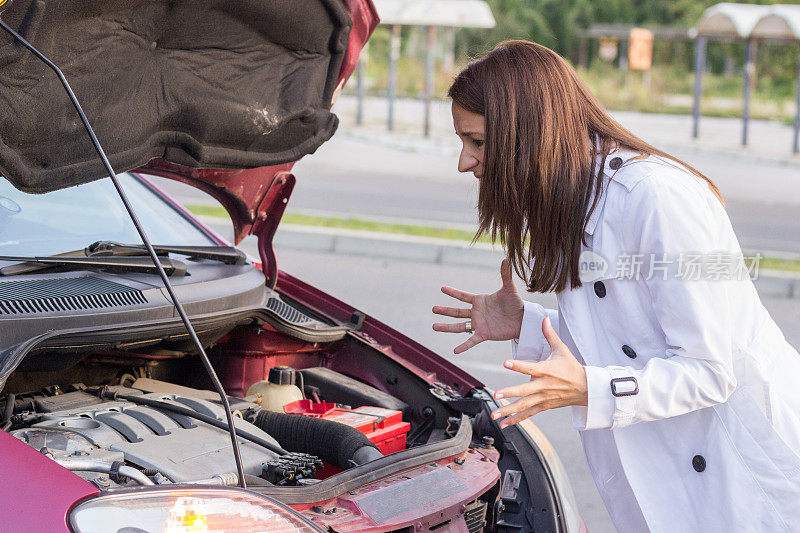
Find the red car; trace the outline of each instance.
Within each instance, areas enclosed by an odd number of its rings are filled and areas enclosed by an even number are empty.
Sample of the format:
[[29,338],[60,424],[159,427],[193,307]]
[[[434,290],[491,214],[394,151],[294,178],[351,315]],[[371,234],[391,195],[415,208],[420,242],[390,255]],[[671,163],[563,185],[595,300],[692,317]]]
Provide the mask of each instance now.
[[[107,179],[80,124],[52,73],[9,39],[0,42],[0,346],[0,453],[2,457],[2,531],[81,532],[230,531],[576,532],[584,529],[563,467],[548,442],[530,421],[500,431],[489,415],[498,404],[479,380],[389,327],[278,269],[271,242],[295,183],[292,162],[311,153],[334,133],[338,121],[329,109],[379,18],[369,0],[240,0],[193,2],[94,0],[49,2],[17,0],[0,17],[64,70],[117,171],[124,186],[225,389],[234,417],[244,477],[238,478],[225,411],[180,320]],[[232,216],[237,242],[249,234],[258,236],[260,263],[227,244],[149,182],[148,174],[192,184],[217,198]]]

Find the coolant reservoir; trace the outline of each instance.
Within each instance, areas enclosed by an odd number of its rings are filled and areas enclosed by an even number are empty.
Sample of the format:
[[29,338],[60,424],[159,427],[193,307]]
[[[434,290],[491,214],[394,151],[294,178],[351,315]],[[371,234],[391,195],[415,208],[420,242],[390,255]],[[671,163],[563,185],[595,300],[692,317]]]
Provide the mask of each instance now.
[[246,394],[247,397],[256,396],[261,396],[261,407],[270,411],[284,413],[283,409],[284,405],[303,399],[303,395],[301,391],[295,384],[295,380],[296,374],[293,368],[286,366],[276,366],[270,369],[269,375],[267,380],[257,382],[250,386]]

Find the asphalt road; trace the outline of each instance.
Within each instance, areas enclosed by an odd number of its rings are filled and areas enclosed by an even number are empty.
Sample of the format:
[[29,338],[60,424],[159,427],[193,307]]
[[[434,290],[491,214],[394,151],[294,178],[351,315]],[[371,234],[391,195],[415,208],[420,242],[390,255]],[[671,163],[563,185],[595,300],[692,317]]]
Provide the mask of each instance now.
[[[297,163],[294,170],[298,179],[288,209],[318,212],[331,215],[382,218],[418,224],[461,226],[472,230],[476,225],[477,182],[472,176],[458,173],[456,167],[458,140],[434,151],[415,152],[341,134],[333,138],[316,152]],[[677,148],[673,153],[699,169],[716,182],[723,192],[730,217],[743,249],[748,250],[800,254],[800,166],[776,161]],[[161,186],[185,203],[208,202],[209,198],[199,191],[174,182],[166,182]]]
[[[473,292],[493,291],[499,284],[499,273],[488,269],[457,267],[289,250],[276,250],[280,268],[372,315],[427,346],[484,381],[486,385],[496,389],[521,381],[517,374],[503,368],[502,363],[510,354],[509,343],[484,343],[458,356],[452,355],[452,348],[466,337],[462,334],[437,333],[430,328],[434,318],[430,308],[436,304],[446,304],[450,299],[440,292],[440,286],[448,284]],[[570,478],[583,517],[591,533],[613,532],[613,527],[589,473],[577,433],[572,427],[569,411],[564,408],[535,415],[533,419],[552,443],[563,462]],[[800,303],[796,300],[766,299],[763,301],[794,346],[800,346]],[[553,307],[556,298],[552,295],[528,295],[523,297]]]
[[[477,186],[473,176],[459,174],[456,170],[456,157],[453,152],[439,154],[410,152],[374,145],[366,141],[342,136],[329,141],[314,154],[299,162],[295,168],[298,180],[289,209],[315,210],[358,216],[372,216],[474,226]],[[717,183],[726,199],[728,211],[743,248],[754,251],[800,252],[800,167],[778,162],[685,150],[673,152],[706,174]]]

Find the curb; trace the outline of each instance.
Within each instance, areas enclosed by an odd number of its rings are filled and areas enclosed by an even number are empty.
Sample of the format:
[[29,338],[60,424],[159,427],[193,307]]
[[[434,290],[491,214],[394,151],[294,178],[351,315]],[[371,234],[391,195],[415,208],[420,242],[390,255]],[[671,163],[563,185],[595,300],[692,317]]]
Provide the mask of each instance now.
[[[466,242],[364,231],[285,224],[280,224],[274,242],[276,249],[293,249],[354,256],[362,256],[446,265],[498,269],[504,255],[503,250],[484,243],[470,244]],[[759,295],[800,300],[800,273],[760,269],[754,283]]]
[[402,260],[446,265],[479,267],[497,269],[505,254],[500,249],[484,243],[471,245],[467,242],[375,232],[285,224],[281,224],[276,234],[274,242],[276,248],[307,250],[328,253]]

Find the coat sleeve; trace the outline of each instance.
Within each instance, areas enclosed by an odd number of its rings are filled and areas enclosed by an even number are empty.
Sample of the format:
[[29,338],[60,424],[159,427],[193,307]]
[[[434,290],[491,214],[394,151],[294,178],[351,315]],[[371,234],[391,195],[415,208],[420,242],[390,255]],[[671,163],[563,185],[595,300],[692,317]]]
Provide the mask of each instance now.
[[[573,409],[573,421],[577,429],[615,429],[639,422],[673,417],[724,402],[736,387],[732,358],[730,307],[728,297],[729,278],[714,279],[708,265],[723,252],[740,260],[741,253],[723,208],[717,199],[703,189],[708,185],[681,171],[675,170],[651,175],[638,183],[628,192],[624,217],[620,222],[620,236],[631,254],[643,254],[646,265],[658,260],[662,268],[644,268],[640,280],[619,280],[615,283],[644,283],[656,316],[666,337],[666,353],[653,354],[642,369],[625,366],[586,366],[589,399],[587,407]],[[702,257],[705,264],[701,275],[691,275],[679,268],[687,256]],[[612,395],[612,378],[617,394]]]
[[512,340],[512,355],[514,359],[540,361],[548,357],[550,353],[550,348],[542,332],[542,322],[545,317],[550,317],[551,323],[556,332],[559,331],[557,310],[544,308],[542,305],[524,300],[524,312],[519,339]]

